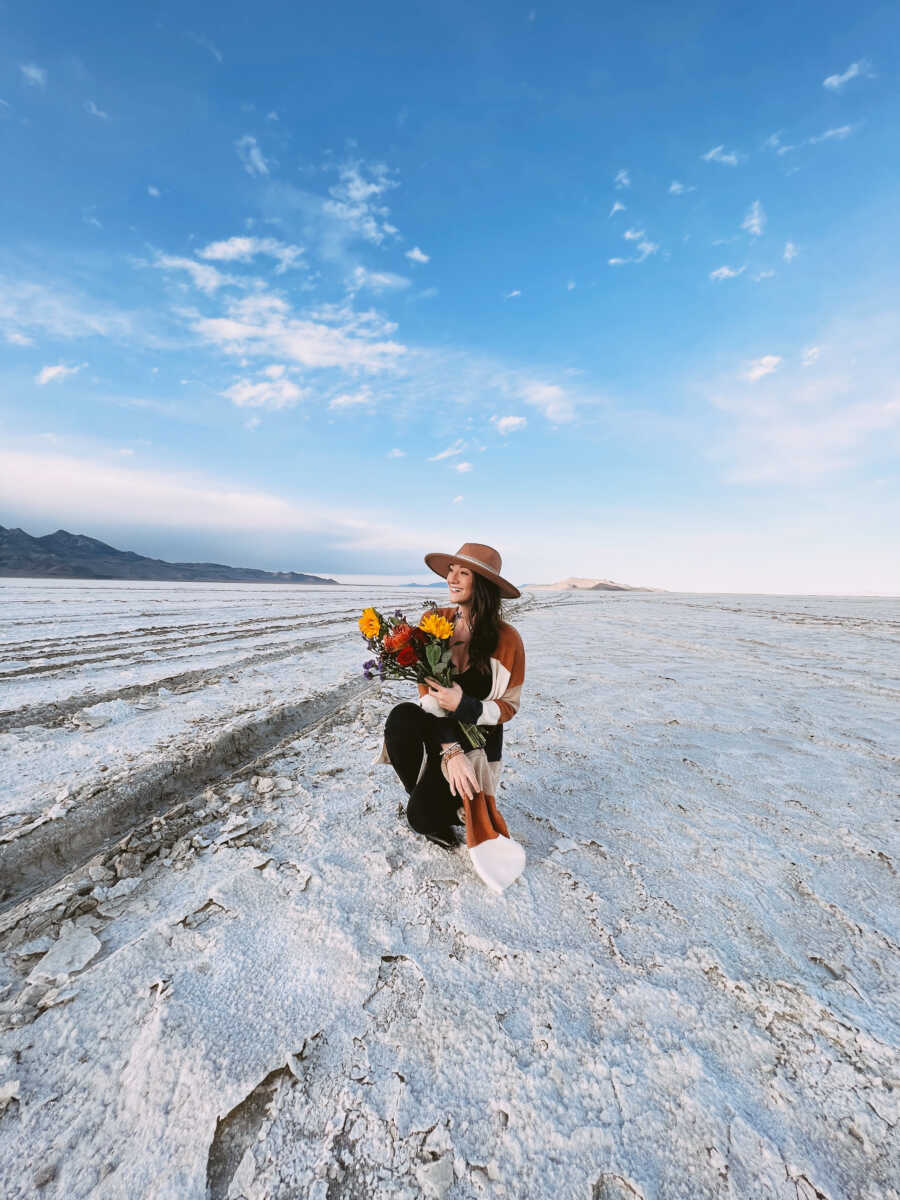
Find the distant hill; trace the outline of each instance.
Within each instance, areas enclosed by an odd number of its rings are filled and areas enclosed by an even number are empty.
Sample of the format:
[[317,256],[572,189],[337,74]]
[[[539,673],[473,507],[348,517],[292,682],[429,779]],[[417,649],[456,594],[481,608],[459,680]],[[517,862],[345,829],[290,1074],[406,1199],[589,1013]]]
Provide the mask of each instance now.
[[293,572],[272,572],[249,568],[239,568],[213,563],[171,563],[120,550],[91,537],[62,530],[35,539],[20,529],[6,529],[0,525],[0,577],[61,578],[212,582],[255,582],[338,585],[334,579]]
[[595,579],[575,577],[569,577],[556,583],[546,584],[534,584],[522,585],[530,590],[587,590],[620,591],[661,592],[666,589],[651,587],[645,587],[623,584],[607,579]]

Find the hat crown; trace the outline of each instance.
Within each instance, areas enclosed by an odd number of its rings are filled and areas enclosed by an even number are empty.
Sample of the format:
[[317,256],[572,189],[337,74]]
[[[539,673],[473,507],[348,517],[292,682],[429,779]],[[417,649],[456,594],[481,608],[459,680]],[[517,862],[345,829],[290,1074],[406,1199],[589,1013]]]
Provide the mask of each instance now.
[[494,548],[484,544],[476,543],[463,543],[454,559],[468,559],[472,561],[476,561],[493,573],[499,575],[502,568],[502,562],[500,554]]

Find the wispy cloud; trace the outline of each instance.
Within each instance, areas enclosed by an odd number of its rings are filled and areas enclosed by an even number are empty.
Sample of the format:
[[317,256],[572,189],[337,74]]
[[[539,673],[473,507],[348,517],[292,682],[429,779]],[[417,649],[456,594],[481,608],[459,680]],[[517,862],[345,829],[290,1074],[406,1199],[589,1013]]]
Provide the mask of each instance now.
[[504,299],[508,300],[514,298],[520,297],[522,293],[520,289],[514,289],[504,294]]
[[850,64],[843,73],[829,75],[822,81],[822,86],[833,91],[838,91],[853,79],[866,76],[872,76],[871,66],[866,60],[862,59]]
[[842,126],[828,129],[821,134],[809,138],[808,143],[813,145],[832,140],[843,140],[849,136],[854,130],[855,126],[852,124],[846,124]]
[[106,112],[100,109],[93,100],[87,100],[84,105],[85,111],[97,118],[106,121],[110,120],[110,115]]
[[34,87],[45,88],[47,83],[47,70],[35,64],[34,63],[20,65],[20,70],[27,84]]
[[207,260],[231,262],[248,262],[258,255],[265,255],[277,260],[276,274],[284,273],[288,268],[296,265],[304,253],[303,247],[282,242],[274,238],[264,238],[235,236],[228,239],[210,243],[199,251],[199,256]]
[[405,256],[413,262],[423,264],[430,262],[430,256],[426,254],[417,246],[405,252]]
[[797,246],[791,241],[787,241],[784,247],[783,256],[784,261],[791,262],[797,256],[798,252]]
[[277,377],[258,380],[240,379],[222,392],[236,407],[263,408],[275,411],[293,407],[303,396],[302,390],[287,377]]
[[264,157],[254,136],[248,134],[243,136],[235,141],[235,148],[246,172],[252,176],[268,176],[270,172],[269,166]]
[[631,179],[628,169],[623,168],[618,170],[614,178],[614,184],[617,189],[627,189],[631,187]]
[[710,402],[732,422],[723,439],[711,448],[711,456],[724,470],[726,481],[738,484],[772,482],[800,485],[860,467],[872,452],[882,459],[900,450],[900,399],[896,383],[900,369],[900,326],[894,312],[828,330],[828,369],[810,370],[806,354],[792,365],[781,363],[777,371],[755,380],[721,381],[710,388]]
[[737,277],[745,271],[746,267],[742,266],[739,268],[733,268],[727,265],[724,265],[710,272],[709,278],[718,281]]
[[359,237],[379,246],[387,237],[393,237],[398,230],[386,220],[390,211],[381,200],[385,193],[399,185],[384,163],[365,164],[361,160],[349,159],[337,165],[339,180],[328,189],[330,198],[322,203],[324,212],[339,219]]
[[756,273],[751,277],[753,282],[757,283],[775,276],[775,270],[767,269]]
[[527,381],[520,386],[519,395],[525,402],[539,409],[547,419],[555,423],[565,423],[573,420],[575,413],[574,404],[563,388],[558,385],[545,383],[540,381]]
[[400,458],[406,456],[406,452],[399,448],[393,448],[387,453],[386,457],[391,458]]
[[0,325],[7,333],[28,336],[38,333],[66,339],[85,338],[94,336],[111,337],[125,337],[134,331],[134,322],[129,315],[98,302],[81,292],[71,290],[63,281],[50,285],[31,281],[26,278],[7,278],[0,276]]
[[356,408],[363,406],[370,406],[374,404],[374,398],[370,389],[365,387],[353,392],[344,392],[333,397],[329,404],[329,408],[338,410]]
[[623,235],[626,240],[639,240],[644,239],[646,235],[644,230],[638,230],[634,228],[630,228],[625,231]]
[[608,259],[608,264],[611,266],[619,266],[623,265],[632,260],[621,257],[613,257]]
[[225,299],[223,316],[213,317],[183,309],[181,315],[202,340],[231,356],[276,358],[310,368],[336,368],[343,372],[376,372],[394,369],[407,348],[386,336],[396,328],[372,312],[357,313],[345,306],[321,306],[308,313],[295,314],[285,298],[263,290],[251,296]]
[[617,213],[626,211],[626,206],[620,201],[616,199],[610,211],[609,217],[611,217]]
[[576,286],[576,282],[573,280],[569,280],[567,283],[567,290],[570,291],[575,290]]
[[461,454],[466,444],[464,439],[459,438],[451,446],[429,457],[427,461],[438,461]]
[[765,355],[751,362],[743,373],[743,378],[751,382],[755,382],[764,377],[774,372],[782,361],[781,356],[771,355]]
[[459,463],[453,464],[453,469],[460,473],[466,473],[471,472],[473,468],[473,463],[466,461],[464,461]]
[[458,503],[462,501],[463,501],[464,497],[462,495],[458,495],[454,497],[453,498],[452,503]]
[[738,165],[740,157],[736,151],[725,151],[724,145],[718,145],[700,156],[703,161],[721,163],[719,164],[734,166]]
[[352,295],[361,290],[367,290],[377,293],[406,289],[410,284],[410,280],[406,277],[390,272],[380,271],[372,271],[358,264],[348,281],[348,291]]
[[498,432],[504,435],[525,428],[527,421],[526,417],[510,415],[509,416],[499,417],[494,416],[490,419],[494,424]]
[[197,44],[209,52],[219,63],[223,63],[223,56],[220,50],[206,37],[189,31],[186,35]]
[[670,184],[668,190],[669,194],[674,195],[684,195],[697,189],[693,186],[688,186],[674,179]]
[[76,374],[89,364],[83,363],[78,365],[70,367],[62,364],[44,366],[35,377],[35,382],[39,385],[43,386],[51,382],[60,382],[71,376]]
[[751,205],[746,214],[742,223],[741,228],[747,232],[754,236],[760,236],[763,232],[766,221],[766,215],[759,200],[755,200]]
[[814,345],[806,348],[803,352],[801,363],[802,367],[808,367],[813,365],[820,357],[822,352],[822,347]]
[[159,198],[161,194],[160,189],[153,185],[148,185],[147,189],[148,195],[155,198]]
[[223,274],[216,268],[182,256],[175,256],[157,253],[154,265],[159,268],[168,271],[184,271],[188,273],[196,287],[208,295],[211,295],[224,285],[234,281],[228,276]]

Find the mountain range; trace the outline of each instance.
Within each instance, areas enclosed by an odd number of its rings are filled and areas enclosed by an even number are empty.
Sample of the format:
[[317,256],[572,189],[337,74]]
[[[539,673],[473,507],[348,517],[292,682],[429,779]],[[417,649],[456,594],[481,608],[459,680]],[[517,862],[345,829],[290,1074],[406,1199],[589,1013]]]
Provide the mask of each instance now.
[[288,572],[272,572],[258,569],[233,567],[215,563],[172,563],[121,550],[83,534],[74,534],[62,529],[41,537],[33,537],[20,529],[10,529],[0,526],[0,577],[62,578],[210,582],[258,582],[337,585],[336,580],[306,573]]

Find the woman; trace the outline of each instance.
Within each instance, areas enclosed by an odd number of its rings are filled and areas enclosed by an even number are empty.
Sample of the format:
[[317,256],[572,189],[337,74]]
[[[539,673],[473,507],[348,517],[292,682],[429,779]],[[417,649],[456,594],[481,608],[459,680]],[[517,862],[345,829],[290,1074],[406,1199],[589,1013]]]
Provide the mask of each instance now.
[[[375,761],[392,763],[408,794],[407,819],[413,830],[449,849],[459,844],[453,825],[465,825],[467,846],[477,871],[489,886],[500,892],[524,867],[524,851],[510,837],[495,800],[501,770],[503,725],[518,712],[525,667],[524,647],[519,633],[502,618],[501,598],[516,598],[522,593],[500,574],[502,562],[497,550],[479,543],[465,543],[455,555],[434,552],[425,555],[425,564],[448,581],[451,605],[435,610],[455,624],[451,650],[451,684],[445,687],[432,678],[418,685],[419,701],[398,703],[387,717],[381,756]],[[476,724],[486,737],[485,747],[473,748],[458,726],[459,721]]]

